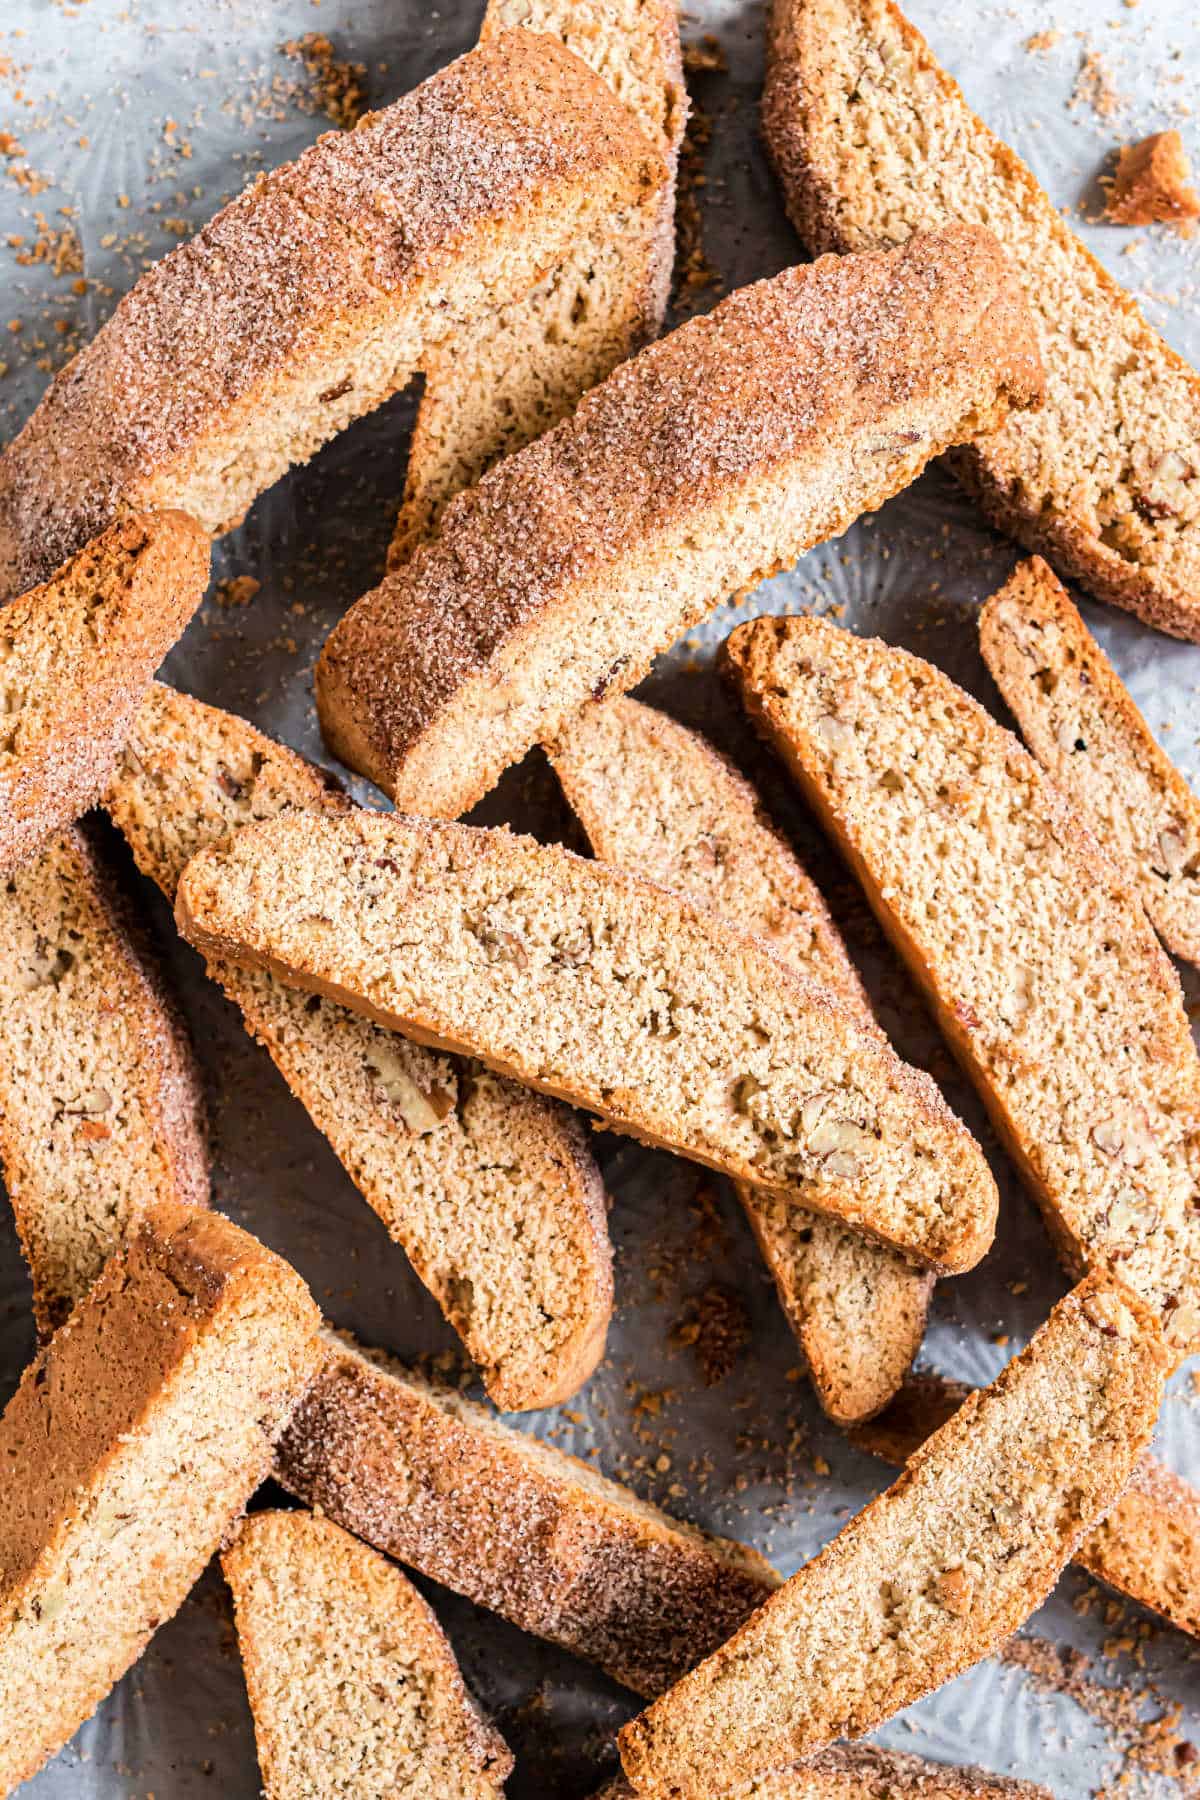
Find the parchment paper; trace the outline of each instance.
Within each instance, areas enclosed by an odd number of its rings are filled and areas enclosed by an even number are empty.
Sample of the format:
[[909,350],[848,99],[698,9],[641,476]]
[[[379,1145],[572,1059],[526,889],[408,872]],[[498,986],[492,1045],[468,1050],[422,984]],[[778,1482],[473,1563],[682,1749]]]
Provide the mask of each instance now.
[[[89,0],[3,0],[0,28],[0,124],[24,146],[0,180],[0,359],[0,440],[29,413],[48,377],[36,359],[62,352],[57,317],[92,330],[139,271],[261,168],[292,158],[328,121],[297,101],[304,72],[278,48],[305,31],[328,31],[340,55],[364,62],[369,104],[385,104],[475,41],[479,1],[432,10],[414,0]],[[603,1135],[595,1140],[611,1196],[618,1308],[605,1365],[571,1406],[520,1421],[694,1521],[753,1541],[790,1573],[890,1478],[821,1418],[746,1226],[726,1185],[679,1161]],[[998,709],[976,648],[975,609],[1011,569],[1016,553],[936,471],[738,609],[726,608],[660,664],[643,691],[738,755],[826,888],[902,1054],[931,1067],[992,1156],[1004,1197],[996,1248],[974,1275],[939,1287],[923,1361],[954,1376],[985,1382],[1027,1338],[1065,1287],[1038,1219],[849,882],[708,672],[711,650],[739,616],[797,607],[840,608],[843,623],[917,649]],[[403,398],[359,425],[264,497],[215,558],[218,576],[253,575],[262,587],[244,608],[208,603],[166,665],[169,679],[319,756],[310,667],[333,621],[379,575],[401,481],[411,402]],[[1179,122],[1195,156],[1200,16],[1183,0],[1061,0],[1056,12],[1027,0],[914,0],[910,10],[976,106],[1032,164],[1061,206],[1098,211],[1096,177],[1116,143]],[[210,1086],[218,1204],[295,1262],[334,1321],[403,1354],[456,1351],[452,1334],[316,1131],[174,934],[167,911],[143,883],[141,895],[185,1003]],[[41,1800],[255,1795],[260,1783],[226,1595],[214,1569],[76,1741],[25,1791]],[[601,1676],[425,1583],[473,1686],[519,1754],[513,1796],[585,1796],[612,1765],[612,1733],[634,1702]],[[1074,1700],[1045,1690],[1026,1668],[989,1660],[880,1733],[886,1744],[1045,1780],[1062,1796],[1084,1796],[1115,1780],[1122,1763],[1119,1741]],[[801,259],[756,134],[763,18],[756,0],[693,0],[684,36],[716,35],[729,69],[697,75],[693,91],[713,121],[702,202],[707,250],[729,288]],[[1127,1607],[1115,1613],[1071,1572],[1025,1633],[1097,1660],[1088,1679],[1132,1682],[1150,1716],[1177,1702],[1199,1736],[1197,1647]],[[1095,605],[1083,610],[1177,762],[1200,781],[1200,654]],[[1199,240],[1082,224],[1083,236],[1180,350],[1200,358],[1195,289]],[[711,1387],[671,1331],[713,1280],[741,1295],[750,1333],[731,1373]],[[6,1209],[0,1219],[0,1399],[9,1393],[32,1350],[28,1287]],[[534,757],[481,810],[555,835],[569,828],[548,772]],[[1186,1369],[1175,1380],[1161,1422],[1161,1453],[1173,1468],[1200,1480],[1200,1399]],[[75,294],[70,272],[16,258],[64,206],[81,238],[87,292]],[[1081,63],[1097,51],[1117,100],[1106,116],[1102,81],[1071,107]],[[41,194],[11,178],[20,162],[53,179]],[[1132,1770],[1135,1789],[1180,1791]],[[1116,1637],[1128,1647],[1105,1662],[1101,1646]]]

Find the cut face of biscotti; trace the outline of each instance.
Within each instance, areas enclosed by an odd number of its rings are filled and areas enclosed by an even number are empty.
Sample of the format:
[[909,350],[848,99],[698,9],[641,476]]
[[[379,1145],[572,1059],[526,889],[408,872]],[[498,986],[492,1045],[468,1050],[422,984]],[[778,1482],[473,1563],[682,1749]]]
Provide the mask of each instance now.
[[778,1586],[778,1576],[755,1551],[674,1520],[585,1464],[538,1439],[512,1429],[453,1389],[433,1386],[393,1361],[363,1352],[347,1340],[326,1334],[326,1361],[279,1443],[274,1474],[288,1491],[367,1542],[527,1631],[600,1666],[614,1679],[646,1696],[660,1693],[701,1656],[720,1643]]
[[152,1202],[160,1198],[207,1205],[209,1182],[201,1081],[177,1010],[90,833],[74,826],[51,840],[35,860],[0,882],[0,1162],[33,1282],[35,1313],[43,1335],[60,1325]]
[[1121,1494],[1153,1430],[1167,1363],[1155,1312],[1105,1272],[1095,1272],[1061,1301],[1042,1330],[990,1387],[969,1397],[953,1418],[924,1445],[892,1488],[871,1503],[721,1648],[619,1734],[624,1770],[639,1795],[701,1800],[810,1755],[837,1738],[861,1735],[991,1653],[1042,1603],[1084,1535]]
[[[1139,1462],[1130,1483],[1104,1519],[1082,1542],[1073,1559],[1079,1568],[1193,1636],[1200,1636],[1200,1492],[1147,1453]],[[901,1465],[960,1407],[968,1389],[924,1373],[909,1379],[883,1414],[849,1433],[859,1448]]]
[[29,861],[53,834],[85,812],[101,794],[144,694],[162,658],[182,632],[202,598],[208,580],[208,543],[195,523],[178,512],[131,518],[103,533],[45,582],[7,605],[0,620],[0,876]]
[[552,739],[582,702],[634,686],[655,656],[714,606],[782,567],[903,487],[947,444],[999,425],[1011,409],[1037,400],[1041,378],[1031,317],[995,240],[980,230],[954,227],[880,257],[826,259],[743,289],[622,365],[557,428],[502,462],[446,509],[438,537],[354,606],[328,640],[315,677],[322,728],[335,754],[390,793],[399,808],[450,819],[469,809],[537,740]]
[[[552,765],[598,857],[685,892],[742,927],[759,934],[800,973],[827,984],[870,1025],[872,1018],[864,990],[824,902],[790,848],[762,813],[752,787],[704,739],[652,708],[625,697],[582,709],[550,749]],[[887,1403],[913,1360],[923,1336],[933,1278],[905,1259],[831,1220],[740,1183],[737,1190],[775,1280],[782,1306],[803,1352],[820,1402],[830,1416],[845,1424],[869,1417]]]
[[764,619],[732,633],[724,660],[759,730],[776,746],[856,871],[884,927],[928,996],[940,1023],[1042,1208],[1054,1238],[1072,1269],[1107,1263],[1163,1313],[1166,1338],[1179,1359],[1200,1345],[1200,1071],[1177,978],[1135,895],[1056,786],[1014,738],[936,668],[905,652],[816,621]]
[[492,1068],[598,1114],[612,1127],[841,1218],[950,1273],[974,1265],[992,1240],[997,1193],[982,1155],[928,1078],[902,1063],[830,990],[802,980],[760,942],[678,895],[606,865],[510,833],[362,812],[342,818],[284,818],[250,828],[190,862],[179,884],[176,912],[182,933],[205,952],[271,969],[296,985],[329,995],[420,1042],[477,1056]]
[[467,1691],[452,1650],[429,1605],[396,1567],[329,1521],[306,1512],[269,1511],[250,1516],[221,1560],[231,1591],[266,1800],[497,1800],[513,1761],[500,1735],[480,1716]]
[[26,1372],[0,1423],[0,1790],[6,1795],[60,1749],[180,1605],[270,1466],[273,1441],[320,1362],[319,1314],[302,1281],[287,1264],[219,1215],[163,1202],[148,1213],[128,1247],[112,1259],[97,1284]]
[[[611,1254],[602,1185],[580,1124],[566,1109],[468,1060],[434,1053],[331,1001],[286,986],[272,975],[215,958],[209,966],[281,1072],[464,1341],[497,1405],[507,1409],[546,1406],[568,1397],[590,1376],[602,1352],[612,1304]],[[341,816],[351,805],[320,770],[234,716],[156,684],[142,709],[106,803],[141,867],[171,900],[188,857],[253,820],[294,812]]]
[[32,418],[0,459],[0,565],[17,585],[37,579],[123,510],[180,505],[213,534],[237,524],[257,495],[339,431],[405,385],[431,349],[451,336],[461,322],[525,292],[601,221],[645,201],[666,182],[666,171],[630,115],[602,80],[552,38],[511,31],[451,64],[404,98],[345,132],[326,134],[296,161],[260,178],[193,238],[147,272],[96,336],[53,383]]
[[[1031,1783],[1005,1778],[974,1768],[937,1764],[903,1753],[878,1749],[870,1745],[838,1745],[821,1752],[801,1766],[768,1774],[731,1792],[707,1789],[704,1800],[1053,1800],[1048,1790]],[[634,1789],[622,1777],[609,1785],[595,1800],[636,1800]]]
[[1015,260],[1036,317],[1048,381],[1043,411],[1014,416],[998,434],[955,451],[952,465],[994,522],[1101,598],[1134,611],[1160,629],[1200,638],[1200,378],[1145,321],[1132,298],[1092,258],[1024,164],[973,114],[918,32],[888,0],[773,0],[763,125],[791,217],[812,252],[877,249],[956,221],[988,226]]
[[1200,966],[1200,801],[1159,746],[1139,710],[1052,571],[1037,557],[1021,564],[1006,584],[986,602],[979,619],[982,654],[1030,749],[1085,815],[1101,844],[1119,863],[1168,949]]
[[687,111],[675,0],[489,0],[481,40],[516,27],[557,37],[604,79],[632,113],[671,174],[667,185],[602,220],[530,294],[466,323],[448,347],[426,359],[425,382],[408,454],[405,495],[389,554],[389,566],[403,562],[433,529],[452,495],[475,482],[492,463],[559,423],[587,392],[660,328],[667,301],[674,246],[674,176]]

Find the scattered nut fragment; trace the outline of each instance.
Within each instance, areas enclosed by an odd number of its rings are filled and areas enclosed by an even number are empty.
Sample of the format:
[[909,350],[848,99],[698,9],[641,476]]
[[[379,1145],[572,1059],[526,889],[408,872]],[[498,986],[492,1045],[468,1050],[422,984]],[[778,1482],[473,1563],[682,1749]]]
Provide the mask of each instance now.
[[1200,197],[1190,185],[1191,171],[1179,132],[1170,128],[1120,149],[1118,164],[1104,210],[1106,219],[1115,224],[1134,226],[1161,223],[1175,225],[1190,234],[1191,222],[1200,216]]
[[1135,1330],[1134,1320],[1128,1308],[1117,1293],[1110,1291],[1089,1294],[1083,1303],[1083,1311],[1088,1320],[1107,1336],[1129,1338]]

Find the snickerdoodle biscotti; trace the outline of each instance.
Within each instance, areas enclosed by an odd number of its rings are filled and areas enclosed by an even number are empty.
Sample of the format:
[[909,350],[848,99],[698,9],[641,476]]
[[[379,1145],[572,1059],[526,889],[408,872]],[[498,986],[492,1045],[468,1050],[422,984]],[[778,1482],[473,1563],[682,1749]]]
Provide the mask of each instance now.
[[1031,751],[1074,801],[1109,854],[1118,859],[1165,945],[1176,954],[1200,966],[1200,801],[1159,745],[1114,668],[1093,638],[1063,587],[1040,557],[1025,561],[982,608],[979,624],[982,654]]
[[250,1495],[269,1472],[273,1441],[320,1364],[319,1313],[302,1281],[285,1262],[219,1215],[164,1202],[149,1212],[127,1248],[114,1257],[88,1296],[29,1368],[0,1421],[0,1786],[6,1796],[61,1748],[179,1607]]
[[222,1557],[222,1569],[233,1593],[238,1643],[247,1685],[266,1800],[498,1800],[513,1761],[502,1738],[481,1716],[468,1693],[450,1645],[428,1604],[397,1568],[328,1520],[299,1510],[258,1512],[247,1519]]
[[972,111],[919,34],[890,0],[772,0],[763,112],[766,137],[794,223],[812,252],[873,250],[958,221],[989,227],[1014,259],[1036,318],[1047,378],[1045,408],[1013,417],[998,433],[954,451],[950,463],[996,524],[1097,595],[1176,635],[1200,639],[1200,378],[1146,322],[1133,299],[1090,255],[1025,165]]
[[1098,1270],[1061,1301],[1032,1343],[921,1448],[894,1486],[864,1509],[725,1644],[619,1734],[623,1767],[637,1793],[658,1800],[704,1800],[805,1757],[841,1737],[862,1735],[991,1653],[1042,1603],[1082,1539],[1121,1494],[1154,1428],[1168,1363],[1156,1314],[1106,1272]]
[[[750,785],[705,740],[665,715],[626,697],[584,707],[550,748],[552,764],[597,856],[668,886],[680,888],[743,928],[759,933],[798,972],[825,983],[872,1024],[867,998],[823,899],[785,841],[766,818]],[[843,1424],[868,1418],[887,1403],[910,1365],[923,1336],[933,1278],[895,1253],[829,1219],[739,1183],[738,1190],[825,1412]]]
[[648,1697],[657,1694],[740,1625],[780,1582],[756,1551],[678,1521],[544,1441],[513,1429],[451,1387],[436,1386],[386,1357],[364,1352],[348,1340],[326,1334],[326,1361],[279,1443],[274,1474],[288,1491],[380,1550],[528,1631],[602,1667],[614,1679]]
[[[1081,1544],[1073,1559],[1076,1566],[1190,1635],[1200,1637],[1200,1491],[1147,1453],[1139,1462],[1128,1487],[1103,1520]],[[907,1378],[898,1395],[880,1416],[851,1430],[852,1440],[861,1448],[901,1465],[960,1407],[968,1389],[928,1373]]]
[[957,226],[882,256],[825,259],[743,289],[627,362],[587,396],[570,419],[500,464],[446,509],[438,537],[355,605],[330,636],[317,668],[317,702],[329,747],[409,810],[451,819],[466,811],[536,740],[552,738],[583,701],[634,686],[655,656],[714,606],[774,572],[910,483],[926,462],[949,444],[999,426],[1011,410],[1039,400],[1041,373],[1032,319],[1009,264],[988,232]]
[[41,845],[94,804],[106,784],[128,730],[157,667],[200,603],[208,580],[208,543],[196,523],[179,512],[131,517],[101,534],[43,583],[6,606],[0,618],[0,877],[34,857]]
[[201,1081],[178,1009],[89,828],[77,826],[59,834],[28,864],[0,884],[0,1164],[32,1279],[36,1320],[43,1336],[61,1324],[153,1201],[164,1199],[207,1205],[209,1180]]
[[766,618],[737,629],[726,642],[724,660],[758,728],[776,746],[856,871],[887,932],[930,999],[943,1031],[980,1093],[1072,1269],[1107,1264],[1162,1313],[1167,1341],[1178,1360],[1200,1345],[1200,1069],[1177,978],[1135,894],[1061,793],[1017,740],[937,668],[903,651],[815,620]]
[[591,229],[529,294],[465,323],[450,343],[425,358],[424,385],[409,447],[404,499],[389,552],[389,566],[403,561],[432,530],[453,494],[475,482],[492,463],[557,424],[591,388],[660,328],[667,303],[674,250],[675,170],[687,112],[676,0],[489,0],[481,29],[481,42],[513,28],[554,35],[604,79],[631,112],[670,173],[666,185],[596,221]]
[[[838,1745],[821,1752],[801,1766],[771,1773],[736,1790],[736,1796],[709,1791],[705,1800],[1053,1800],[1048,1790],[1032,1784],[993,1775],[979,1769],[931,1763],[905,1753],[883,1750],[870,1745]],[[621,1777],[596,1796],[596,1800],[636,1800],[634,1789]]]
[[970,1268],[985,1253],[995,1228],[996,1190],[983,1156],[927,1076],[907,1066],[828,989],[804,980],[756,939],[673,893],[606,865],[506,832],[361,812],[340,818],[290,816],[253,826],[189,862],[178,887],[176,914],[183,934],[208,954],[269,968],[300,987],[330,995],[421,1042],[478,1056],[498,1071],[598,1114],[612,1127],[836,1216],[946,1273]]
[[[563,1107],[468,1060],[436,1054],[329,1000],[302,993],[264,971],[241,968],[217,958],[209,966],[390,1233],[401,1245],[480,1368],[491,1398],[504,1410],[545,1406],[569,1397],[590,1375],[603,1350],[612,1304],[611,1254],[601,1180],[579,1122]],[[188,858],[251,821],[296,812],[341,817],[351,805],[321,770],[235,716],[155,684],[136,722],[106,803],[141,868],[172,899]]]
[[508,31],[441,70],[407,96],[348,131],[324,135],[295,162],[262,176],[191,239],[146,272],[96,336],[55,379],[32,418],[0,458],[0,597],[43,576],[113,518],[135,508],[182,506],[212,535],[237,524],[258,494],[338,432],[406,384],[426,356],[464,321],[529,290],[580,239],[622,207],[652,202],[668,174],[627,109],[585,64],[548,36]]

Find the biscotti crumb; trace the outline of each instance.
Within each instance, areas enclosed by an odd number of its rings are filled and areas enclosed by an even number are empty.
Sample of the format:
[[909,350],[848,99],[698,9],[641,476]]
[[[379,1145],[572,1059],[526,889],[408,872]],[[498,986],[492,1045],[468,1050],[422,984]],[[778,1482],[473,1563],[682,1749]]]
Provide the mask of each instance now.
[[350,129],[356,125],[364,110],[366,65],[337,59],[331,39],[323,33],[311,32],[282,45],[284,54],[303,62],[312,80],[316,100],[332,123],[342,129]]
[[1193,221],[1200,216],[1200,196],[1190,184],[1192,171],[1178,130],[1169,129],[1122,148],[1103,214],[1110,223],[1128,226],[1162,223],[1173,225],[1190,234]]

